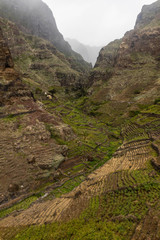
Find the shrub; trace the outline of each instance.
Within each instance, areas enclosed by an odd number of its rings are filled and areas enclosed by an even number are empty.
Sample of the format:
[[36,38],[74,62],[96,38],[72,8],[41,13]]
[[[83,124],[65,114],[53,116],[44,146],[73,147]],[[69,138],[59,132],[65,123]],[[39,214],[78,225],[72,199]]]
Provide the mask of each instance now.
[[140,94],[140,91],[139,90],[135,90],[134,93],[135,94]]
[[156,104],[160,103],[160,97],[158,98],[154,101],[154,104]]
[[141,112],[137,110],[135,111],[130,111],[129,113],[129,117],[133,117],[139,114]]
[[56,92],[56,91],[55,87],[50,87],[48,91],[51,95],[53,97]]
[[42,89],[38,87],[35,89],[35,93],[38,94],[42,94]]

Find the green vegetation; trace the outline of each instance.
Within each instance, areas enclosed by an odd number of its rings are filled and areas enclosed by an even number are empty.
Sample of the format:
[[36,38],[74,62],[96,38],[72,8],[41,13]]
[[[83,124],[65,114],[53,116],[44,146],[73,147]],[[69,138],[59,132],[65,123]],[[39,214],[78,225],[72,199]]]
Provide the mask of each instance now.
[[[156,203],[160,196],[160,187],[159,183],[152,181],[154,182],[146,183],[142,184],[134,188],[129,187],[123,190],[119,190],[112,192],[107,193],[101,196],[96,196],[92,198],[88,207],[79,217],[68,222],[64,223],[55,223],[39,226],[23,227],[25,228],[18,229],[18,233],[16,233],[17,229],[13,229],[16,234],[12,235],[12,239],[20,240],[25,239],[37,240],[41,239],[45,240],[54,239],[52,240],[73,239],[78,240],[82,239],[89,240],[96,239],[94,240],[109,239],[126,240],[130,239],[137,224],[145,215],[150,207],[156,207]],[[142,177],[143,172],[141,172]]]
[[8,122],[12,122],[13,120],[13,122],[17,121],[20,117],[21,116],[15,116],[14,114],[10,114],[6,116],[3,118],[3,121]]
[[57,143],[61,145],[65,145],[65,141],[60,137],[51,124],[46,124],[46,131],[47,129],[50,133],[51,138],[55,139]]
[[16,204],[9,208],[2,210],[0,210],[0,218],[5,217],[7,215],[8,215],[14,211],[23,210],[27,209],[31,204],[33,202],[37,200],[37,199],[41,196],[37,195],[38,196],[34,195],[30,197],[25,199],[25,200],[22,201]]
[[133,117],[139,114],[141,112],[137,110],[138,111],[130,111],[129,114],[130,117]]
[[[13,239],[18,240],[26,239],[37,240],[41,239],[46,240],[74,239],[77,240],[84,239],[88,240],[95,239],[109,239],[126,240],[130,239],[137,225],[146,215],[150,208],[157,209],[156,206],[160,196],[160,173],[154,170],[150,162],[147,162],[143,169],[135,170],[129,170],[116,172],[117,176],[113,174],[113,178],[111,182],[117,181],[118,187],[116,190],[107,190],[102,194],[91,198],[88,207],[81,213],[79,217],[73,219],[67,222],[56,223],[51,223],[40,226],[36,226],[13,228],[7,240]],[[87,176],[94,169],[104,164],[112,155],[121,142],[120,133],[120,129],[108,124],[106,129],[106,123],[100,121],[100,119],[93,117],[84,112],[83,104],[86,104],[86,97],[70,102],[69,101],[64,104],[47,101],[44,103],[49,112],[56,111],[60,114],[65,122],[71,125],[77,137],[74,140],[65,142],[69,148],[68,157],[85,156],[90,156],[92,161],[87,160],[84,165],[82,162],[65,170],[65,174],[72,176],[77,173],[79,175],[67,180],[60,186],[51,191],[45,199],[53,199],[53,197],[60,197],[64,194],[68,193],[80,184]],[[127,120],[123,133],[126,141],[141,140],[148,138],[148,130],[153,130],[158,129],[159,124],[159,120],[152,116],[145,115],[144,113],[158,113],[159,106],[157,105],[142,107],[142,110],[132,118],[132,122]],[[51,133],[51,137],[57,140],[57,136],[52,125],[46,125],[47,130]],[[154,150],[148,145],[148,152],[155,154]],[[5,215],[13,211],[13,209],[8,213],[6,211]],[[150,128],[147,128],[149,123]]]
[[160,98],[157,98],[154,102],[154,104],[159,104],[160,102]]
[[79,176],[67,181],[68,182],[66,182],[60,187],[52,191],[49,196],[50,197],[52,196],[59,197],[63,194],[68,193],[74,189],[75,187],[79,186],[81,182],[85,180],[85,178],[82,174],[82,176]]
[[48,91],[51,95],[53,97],[56,92],[56,91],[55,87],[51,86],[53,87],[50,87]]
[[[120,128],[111,126],[106,129],[106,123],[102,122],[98,119],[84,112],[83,107],[87,99],[86,97],[81,97],[80,99],[71,101],[67,101],[65,104],[52,102],[53,101],[45,101],[44,103],[49,112],[57,112],[57,114],[61,114],[63,121],[72,127],[73,130],[77,137],[73,140],[65,142],[69,148],[68,157],[91,155],[97,162],[98,158],[101,162],[98,166],[102,164],[110,158],[117,148],[121,143],[120,132]],[[51,126],[47,126],[47,128],[51,133],[52,137],[56,139],[56,135],[52,130]],[[98,106],[95,105],[97,109]]]

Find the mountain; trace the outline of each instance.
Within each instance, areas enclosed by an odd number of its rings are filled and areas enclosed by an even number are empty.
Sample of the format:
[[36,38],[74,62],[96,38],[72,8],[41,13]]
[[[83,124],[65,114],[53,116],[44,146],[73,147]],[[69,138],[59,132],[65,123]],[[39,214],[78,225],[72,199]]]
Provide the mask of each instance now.
[[[55,88],[63,91],[63,87],[68,88],[77,87],[82,84],[85,80],[85,72],[82,73],[80,70],[74,70],[72,65],[67,57],[56,49],[53,44],[48,41],[38,37],[31,35],[26,34],[19,30],[16,24],[12,22],[5,19],[0,18],[0,23],[3,30],[3,34],[7,42],[11,52],[15,65],[15,69],[21,73],[21,76],[24,82],[28,84],[31,90],[36,93],[36,89],[44,93],[48,91],[51,86]],[[81,80],[83,75],[83,81]],[[12,36],[12,38],[9,37]]]
[[12,21],[16,23],[20,28],[22,30],[26,33],[27,32],[31,34],[48,40],[54,44],[59,50],[68,54],[72,53],[71,52],[71,49],[69,45],[64,40],[62,34],[58,31],[56,23],[53,15],[51,11],[48,7],[43,1],[39,0],[30,0],[26,2],[22,0],[16,1],[18,0],[4,0],[6,1],[1,0],[0,5],[1,13],[0,11],[1,17],[7,18]]
[[92,96],[92,101],[99,102],[99,104],[103,103],[103,108],[99,108],[99,112],[107,114],[111,121],[114,121],[116,114],[121,114],[122,117],[131,111],[138,111],[145,105],[153,103],[155,99],[159,97],[160,88],[159,69],[159,56],[160,52],[159,41],[159,35],[160,31],[159,24],[159,15],[160,7],[159,9],[160,0],[148,6],[144,6],[141,13],[138,16],[134,30],[127,32],[122,39],[114,41],[101,50],[94,69],[91,71],[90,80],[91,87],[89,91]]
[[52,43],[56,48],[67,56],[73,66],[73,68],[77,68],[81,71],[85,71],[85,69],[89,68],[89,64],[86,63],[80,55],[73,51],[68,43],[64,39],[62,35],[57,28],[56,22],[52,13],[48,6],[41,0],[31,0],[27,1],[19,0],[0,0],[0,17],[5,18],[13,22],[15,22],[19,29],[25,33],[40,37]]
[[160,6],[160,2],[158,1],[157,1],[150,5],[147,5],[143,6],[142,10],[138,16],[137,19],[135,27],[136,30],[137,28],[137,30],[141,28],[141,29],[143,28],[147,29],[148,28],[153,28],[157,26],[158,28],[159,22],[159,16]]
[[67,38],[66,40],[68,41],[74,51],[78,52],[84,59],[86,61],[90,63],[91,62],[93,66],[94,66],[98,56],[99,52],[101,48],[102,47],[100,47],[85,45],[74,39]]
[[[9,50],[3,35],[0,27],[0,108],[0,129],[1,133],[0,140],[0,177],[1,181],[0,192],[0,203],[4,203],[10,201],[16,197],[29,194],[43,183],[44,183],[47,177],[54,177],[55,171],[59,164],[64,161],[66,152],[68,147],[62,144],[60,145],[52,136],[52,130],[63,139],[69,138],[73,139],[74,135],[72,131],[67,124],[64,124],[60,117],[48,113],[39,102],[36,102],[31,91],[22,82],[19,73],[16,72],[14,68],[14,64]],[[64,136],[63,131],[67,131],[67,136]]]
[[73,69],[68,57],[61,52],[49,41],[43,38],[21,31],[16,23],[3,18],[0,19],[0,161],[0,201],[1,205],[0,214],[0,239],[6,240],[41,239],[49,240],[72,239],[91,239],[145,240],[149,239],[156,240],[160,239],[160,126],[160,68],[159,62],[160,51],[159,42],[160,30],[159,26],[160,0],[152,4],[144,7],[138,17],[134,29],[126,33],[122,39],[116,40],[101,49],[98,59],[88,78],[85,72]]
[[0,7],[1,24],[4,36],[9,46],[15,65],[15,69],[21,73],[22,80],[29,85],[30,89],[35,93],[39,92],[41,96],[51,88],[55,88],[56,92],[61,94],[64,93],[73,88],[80,91],[79,89],[86,86],[88,82],[87,78],[91,65],[83,60],[81,56],[73,51],[68,43],[64,40],[62,35],[58,31],[54,17],[47,5],[40,0],[35,0],[27,2],[20,0],[21,1],[16,0],[8,1],[0,0]]

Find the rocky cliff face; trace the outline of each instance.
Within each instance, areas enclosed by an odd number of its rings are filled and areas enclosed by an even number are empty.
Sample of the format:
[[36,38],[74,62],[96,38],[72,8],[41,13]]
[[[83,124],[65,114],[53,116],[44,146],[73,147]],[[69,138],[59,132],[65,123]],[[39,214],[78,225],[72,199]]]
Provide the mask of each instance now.
[[31,0],[27,1],[19,0],[0,0],[0,17],[8,19],[11,21],[15,22],[19,29],[25,33],[40,37],[50,42],[60,51],[66,55],[71,63],[73,68],[82,72],[84,72],[90,68],[89,64],[86,63],[80,55],[73,51],[68,43],[64,39],[62,35],[58,30],[54,17],[51,11],[47,5],[43,1],[39,0]]
[[[74,67],[68,58],[63,54],[56,49],[53,44],[52,44],[46,40],[30,35],[25,34],[21,31],[18,28],[14,23],[4,19],[0,18],[0,23],[3,30],[3,33],[9,47],[15,64],[15,68],[21,73],[23,80],[29,84],[32,90],[39,88],[44,92],[47,92],[50,87],[60,88],[63,87],[68,88],[77,87],[82,84],[82,79],[84,79],[83,82],[84,84],[85,78],[85,74],[86,73],[82,74],[80,69],[75,70],[72,68],[76,67],[76,62]],[[77,66],[78,69],[78,63]]]
[[[160,88],[159,73],[160,75],[159,65],[160,45],[159,47],[160,33],[159,23],[160,7],[160,0],[149,6],[145,6],[137,19],[135,29],[126,33],[124,37],[120,40],[117,40],[104,47],[101,51],[94,69],[91,73],[90,79],[93,84],[90,90],[93,94],[92,95],[93,100],[103,102],[103,104],[107,101],[105,110],[106,109],[111,116],[113,112],[112,109],[114,104],[116,114],[123,114],[127,108],[128,111],[138,109],[137,104],[147,104],[152,102],[159,96]],[[104,105],[103,107],[102,113],[104,110]]]
[[31,34],[31,35],[35,35],[48,40],[54,44],[58,49],[65,53],[70,54],[71,53],[71,49],[68,43],[64,41],[62,34],[59,32],[53,15],[51,11],[45,3],[40,0],[30,0],[26,2],[22,0],[4,0],[6,1],[1,0],[0,7],[1,5],[1,9],[0,13],[1,17],[7,18],[12,21],[17,23],[16,24],[26,33],[27,32]]
[[10,52],[6,46],[5,47],[4,40],[2,34],[2,29],[0,32],[1,41],[0,44],[1,44],[0,53],[0,66],[1,70],[3,70],[8,67],[8,68],[12,68],[13,66],[12,58],[11,57]]
[[135,28],[136,30],[144,28],[146,29],[147,28],[152,28],[158,26],[160,22],[160,2],[159,0],[150,5],[147,5],[143,6],[141,13],[138,15],[137,20],[135,26]]
[[29,193],[47,179],[52,179],[54,176],[55,170],[64,159],[67,149],[66,145],[59,145],[51,132],[52,131],[62,139],[72,139],[74,136],[71,129],[67,125],[63,123],[59,117],[50,114],[45,111],[40,103],[35,102],[31,92],[25,87],[20,78],[18,73],[14,70],[12,58],[3,36],[1,28],[0,30],[0,134],[0,177],[1,181],[0,190],[0,201],[1,203],[20,195]]

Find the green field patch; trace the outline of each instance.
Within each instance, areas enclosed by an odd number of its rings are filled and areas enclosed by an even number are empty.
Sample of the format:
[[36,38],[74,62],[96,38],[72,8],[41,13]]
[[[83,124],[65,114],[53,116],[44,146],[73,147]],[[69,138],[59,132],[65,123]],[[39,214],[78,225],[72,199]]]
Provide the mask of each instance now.
[[147,212],[149,208],[147,204],[155,205],[160,196],[160,188],[159,184],[155,183],[148,183],[133,189],[128,187],[126,190],[111,192],[102,196],[96,196],[90,200],[89,206],[82,213],[79,217],[68,222],[63,223],[55,223],[39,226],[32,226],[23,228],[16,233],[16,229],[13,239],[20,240],[24,239],[39,240],[39,239],[48,240],[52,239],[54,240],[71,239],[78,240],[82,239],[93,240],[104,240],[108,239],[110,240],[114,239],[119,240],[126,240],[130,239],[134,231],[135,227],[144,216]]
[[38,196],[34,195],[36,196],[32,196],[28,198],[27,198],[24,200],[18,203],[11,207],[6,209],[0,210],[0,218],[4,217],[10,214],[14,211],[23,210],[27,209],[31,204],[31,203],[35,202],[38,198]]
[[81,182],[82,182],[86,179],[85,178],[84,176],[79,176],[74,178],[70,180],[69,180],[62,185],[61,187],[57,188],[50,193],[50,195],[54,195],[55,197],[59,197],[64,194],[71,192],[75,187],[79,186]]

